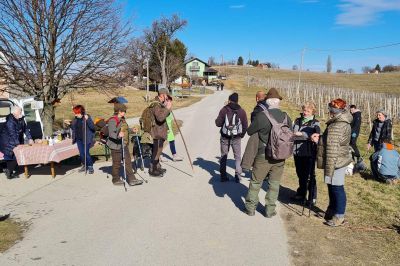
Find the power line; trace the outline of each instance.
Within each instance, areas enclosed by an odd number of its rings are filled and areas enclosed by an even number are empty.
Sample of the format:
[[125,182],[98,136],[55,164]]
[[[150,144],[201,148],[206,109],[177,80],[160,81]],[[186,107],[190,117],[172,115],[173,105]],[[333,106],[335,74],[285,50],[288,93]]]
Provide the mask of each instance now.
[[321,49],[311,48],[307,48],[308,51],[321,52],[350,52],[361,51],[372,50],[396,46],[400,45],[400,42],[396,43],[394,43],[377,46],[369,47],[365,48],[347,49]]

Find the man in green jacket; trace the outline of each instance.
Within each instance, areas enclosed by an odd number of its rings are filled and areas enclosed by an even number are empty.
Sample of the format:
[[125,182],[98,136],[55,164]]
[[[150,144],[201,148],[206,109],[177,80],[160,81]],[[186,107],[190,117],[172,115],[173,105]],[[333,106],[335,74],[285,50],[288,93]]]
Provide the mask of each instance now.
[[[256,207],[259,201],[258,195],[263,182],[267,177],[268,187],[265,198],[265,217],[270,218],[276,215],[276,202],[278,198],[280,183],[284,168],[285,160],[275,160],[266,156],[266,148],[269,141],[270,133],[272,129],[272,124],[264,113],[265,112],[260,112],[255,117],[247,131],[248,135],[258,134],[259,140],[258,151],[253,163],[252,177],[250,183],[245,205],[246,209],[245,213],[250,216],[254,216]],[[268,111],[270,114],[277,122],[282,123],[287,115],[288,118],[288,123],[290,128],[292,127],[292,123],[290,117],[279,109],[280,103],[282,99],[278,92],[275,88],[271,88],[268,92],[266,98],[266,102],[268,106]]]

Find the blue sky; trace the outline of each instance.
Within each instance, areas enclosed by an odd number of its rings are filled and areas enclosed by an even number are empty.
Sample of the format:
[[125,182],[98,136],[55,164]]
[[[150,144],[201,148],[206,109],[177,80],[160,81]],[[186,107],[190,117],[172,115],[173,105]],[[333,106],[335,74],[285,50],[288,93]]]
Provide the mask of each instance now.
[[400,45],[381,49],[353,52],[326,51],[320,52],[314,49],[349,49],[371,47],[400,42],[400,0],[292,0],[228,0],[203,0],[199,1],[185,0],[168,1],[156,0],[141,1],[131,0],[120,0],[123,5],[124,13],[124,19],[130,19],[134,25],[136,35],[140,35],[143,29],[151,25],[153,20],[176,13],[188,21],[187,27],[176,36],[187,45],[190,53],[206,61],[211,55],[219,62],[222,54],[225,60],[237,59],[241,54],[247,62],[250,53],[251,59],[258,59],[263,62],[271,62],[278,63],[281,68],[290,68],[296,64],[300,64],[300,52],[303,47],[307,48],[304,59],[304,68],[316,71],[323,71],[326,67],[327,56],[331,54],[334,70],[352,68],[359,72],[362,66],[374,66],[378,63],[382,66],[388,64],[400,65]]

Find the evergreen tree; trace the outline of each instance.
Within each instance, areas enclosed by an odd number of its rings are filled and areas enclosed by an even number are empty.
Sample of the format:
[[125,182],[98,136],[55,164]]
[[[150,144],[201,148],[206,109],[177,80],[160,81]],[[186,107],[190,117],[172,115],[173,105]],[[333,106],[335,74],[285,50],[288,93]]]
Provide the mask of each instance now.
[[237,65],[238,65],[242,66],[244,63],[243,57],[241,56],[240,55],[237,61]]

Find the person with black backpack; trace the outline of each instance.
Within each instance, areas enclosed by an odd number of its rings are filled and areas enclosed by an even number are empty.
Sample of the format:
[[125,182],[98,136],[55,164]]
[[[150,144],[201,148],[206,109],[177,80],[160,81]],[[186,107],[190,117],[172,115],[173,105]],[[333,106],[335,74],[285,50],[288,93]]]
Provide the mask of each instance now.
[[241,160],[241,139],[245,136],[248,125],[247,116],[245,111],[241,107],[238,103],[238,99],[239,97],[237,93],[234,93],[229,96],[228,104],[223,107],[220,111],[218,116],[215,121],[216,126],[220,128],[220,135],[221,133],[220,142],[221,151],[220,166],[220,170],[221,182],[229,181],[226,171],[226,167],[227,157],[231,146],[234,154],[235,164],[235,182],[239,182],[242,175]]
[[259,141],[257,154],[254,160],[253,165],[252,174],[247,195],[245,201],[245,213],[250,216],[254,216],[256,207],[259,201],[258,194],[265,178],[267,179],[268,187],[265,198],[265,217],[270,218],[277,214],[275,208],[279,193],[280,182],[283,174],[285,160],[291,156],[293,152],[293,140],[292,123],[290,117],[284,112],[279,109],[282,98],[274,87],[267,92],[266,101],[268,105],[268,110],[258,113],[246,132],[250,135],[258,134]]

